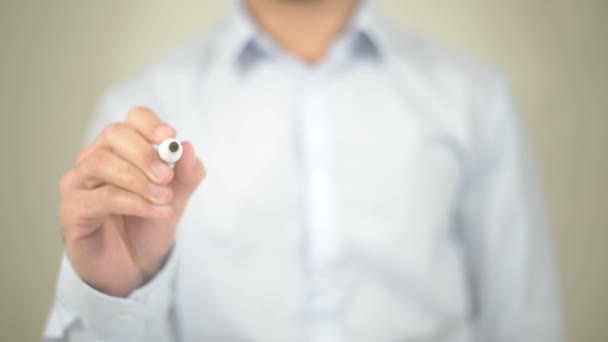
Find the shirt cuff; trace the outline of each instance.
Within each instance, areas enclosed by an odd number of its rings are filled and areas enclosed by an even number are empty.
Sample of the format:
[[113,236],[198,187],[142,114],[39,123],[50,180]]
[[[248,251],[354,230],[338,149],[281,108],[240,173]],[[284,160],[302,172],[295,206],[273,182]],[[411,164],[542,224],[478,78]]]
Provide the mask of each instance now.
[[112,337],[116,336],[136,338],[144,336],[144,331],[146,318],[167,312],[171,303],[173,281],[177,266],[178,254],[174,245],[160,271],[149,281],[143,286],[135,290],[126,298],[113,297],[100,292],[84,282],[75,271],[66,255],[64,255],[59,278],[57,299],[59,304],[68,312],[73,313],[79,319],[86,329],[94,330],[100,337]]

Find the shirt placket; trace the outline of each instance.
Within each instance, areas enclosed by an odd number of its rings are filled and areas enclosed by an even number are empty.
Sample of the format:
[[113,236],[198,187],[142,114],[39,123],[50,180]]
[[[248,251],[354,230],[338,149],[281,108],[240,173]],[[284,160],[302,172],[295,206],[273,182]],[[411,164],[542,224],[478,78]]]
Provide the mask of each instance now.
[[308,283],[310,330],[310,340],[316,342],[339,342],[338,305],[339,297],[335,279],[337,269],[339,249],[339,238],[334,174],[334,150],[332,134],[331,115],[328,110],[328,103],[321,70],[307,70],[303,74],[303,102],[299,111],[299,133],[303,172],[302,178],[306,232],[304,248]]

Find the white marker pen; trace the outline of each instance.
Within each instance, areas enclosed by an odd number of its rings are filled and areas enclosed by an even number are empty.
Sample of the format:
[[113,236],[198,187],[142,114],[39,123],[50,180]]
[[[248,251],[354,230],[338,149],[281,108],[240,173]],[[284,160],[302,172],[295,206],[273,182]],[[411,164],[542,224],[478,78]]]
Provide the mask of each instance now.
[[176,162],[179,161],[183,154],[183,150],[182,146],[179,142],[174,139],[166,139],[159,144],[157,149],[159,157],[165,162],[172,168],[173,168]]

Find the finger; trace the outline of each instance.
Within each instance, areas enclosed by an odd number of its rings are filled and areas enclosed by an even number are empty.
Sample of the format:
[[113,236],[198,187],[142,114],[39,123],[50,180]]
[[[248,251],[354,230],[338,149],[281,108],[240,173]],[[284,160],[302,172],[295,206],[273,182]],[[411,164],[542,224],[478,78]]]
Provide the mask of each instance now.
[[105,149],[97,149],[96,151],[89,154],[79,163],[75,170],[75,175],[73,178],[74,186],[83,189],[92,189],[101,185],[106,184],[112,185],[139,195],[154,203],[161,204],[167,204],[172,198],[172,189],[168,186],[157,185],[149,181],[148,177],[137,167],[121,158],[117,155]]
[[202,181],[206,174],[204,166],[200,159],[196,157],[192,143],[186,141],[182,143],[183,153],[182,157],[177,163],[174,168],[175,176],[172,184],[174,195],[173,203],[178,215],[180,215],[191,195]]
[[142,197],[138,195],[112,185],[105,185],[90,191],[81,191],[76,199],[77,202],[74,209],[78,216],[87,220],[95,220],[102,219],[110,215],[123,215],[157,219],[166,219],[173,216],[174,211],[172,205],[161,205],[151,203]]
[[153,146],[132,127],[123,123],[114,123],[106,128],[99,137],[97,144],[105,148],[109,149],[123,159],[133,164],[146,174],[150,180],[158,184],[165,185],[171,182],[173,178],[173,171],[166,163],[162,162]]
[[157,144],[161,143],[164,139],[173,138],[177,135],[174,129],[165,123],[155,114],[149,109],[143,106],[139,106],[131,109],[128,114],[127,118],[125,122],[132,127],[151,143]]
[[86,146],[80,150],[80,151],[76,159],[76,164],[77,164],[81,161],[89,154],[93,151],[94,151],[94,145],[92,144],[87,146]]

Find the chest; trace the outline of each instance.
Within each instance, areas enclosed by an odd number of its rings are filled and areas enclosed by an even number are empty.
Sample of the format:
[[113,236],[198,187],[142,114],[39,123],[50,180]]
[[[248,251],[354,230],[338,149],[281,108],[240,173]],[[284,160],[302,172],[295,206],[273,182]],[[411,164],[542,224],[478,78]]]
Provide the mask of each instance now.
[[[438,104],[421,101],[406,92],[388,75],[364,69],[358,72],[333,78],[276,73],[268,73],[236,81],[228,79],[218,80],[213,89],[202,89],[200,100],[186,112],[180,132],[193,141],[207,169],[207,179],[193,199],[193,217],[210,233],[259,245],[258,236],[265,234],[293,240],[301,233],[307,202],[311,200],[306,194],[316,173],[322,174],[333,204],[335,224],[343,226],[341,239],[364,248],[390,250],[406,241],[413,246],[409,253],[427,253],[436,240],[448,238],[451,216],[462,181],[463,160],[456,127],[452,127],[437,112]],[[254,236],[248,227],[257,226]]]

